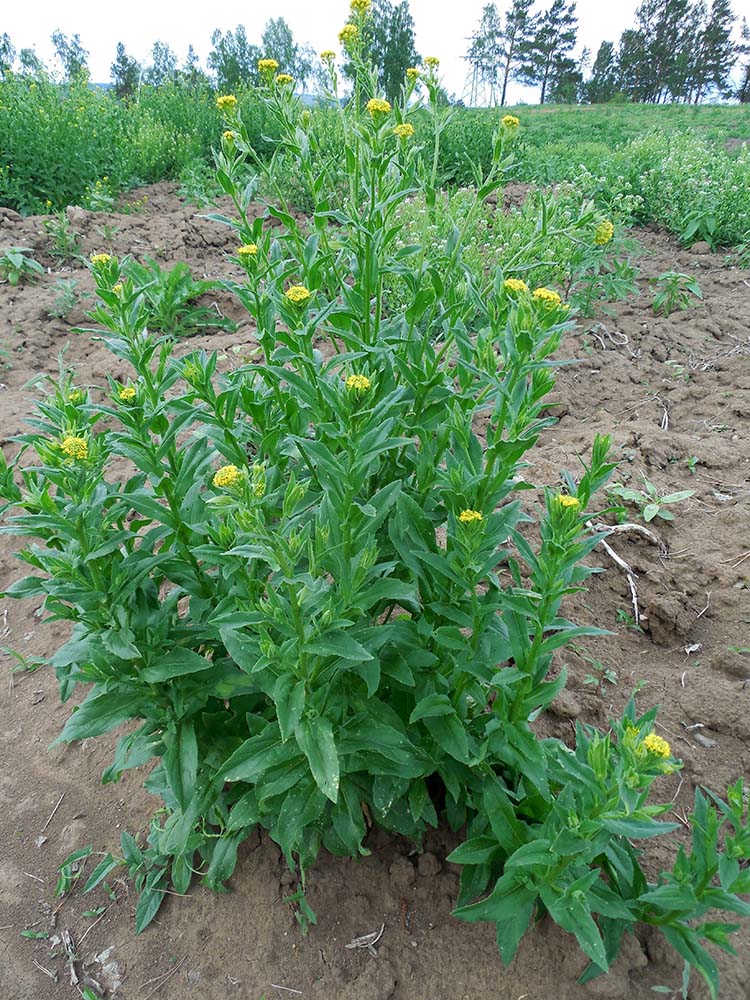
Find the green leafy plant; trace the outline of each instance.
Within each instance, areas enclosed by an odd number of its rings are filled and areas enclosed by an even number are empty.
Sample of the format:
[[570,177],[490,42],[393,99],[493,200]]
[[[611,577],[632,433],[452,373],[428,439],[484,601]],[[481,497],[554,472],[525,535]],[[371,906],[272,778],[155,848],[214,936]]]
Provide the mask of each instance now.
[[61,211],[52,216],[52,218],[44,220],[44,228],[53,241],[49,253],[63,262],[81,258],[81,236],[71,228],[70,222],[65,211]]
[[55,297],[53,305],[46,310],[51,317],[65,318],[85,299],[90,297],[89,293],[82,293],[78,291],[78,282],[74,279],[58,279],[55,283]]
[[[553,360],[573,320],[558,291],[464,260],[461,228],[434,247],[404,239],[397,206],[418,193],[430,214],[436,208],[440,141],[451,114],[442,102],[434,63],[421,70],[424,107],[411,74],[396,108],[378,95],[376,71],[362,63],[362,31],[346,43],[357,81],[351,102],[332,101],[345,135],[347,187],[339,203],[339,166],[329,165],[289,80],[265,74],[262,100],[278,141],[262,186],[274,196],[261,216],[250,208],[260,186],[244,182],[248,168],[265,169],[235,95],[220,96],[224,129],[216,160],[218,181],[234,205],[233,216],[215,216],[232,228],[242,280],[227,283],[254,321],[260,352],[251,362],[221,373],[217,353],[179,352],[172,321],[159,337],[148,292],[157,278],[103,253],[90,261],[100,303],[90,314],[95,331],[130,374],[89,394],[64,373],[46,388],[11,466],[0,455],[0,491],[7,500],[7,532],[37,540],[19,553],[33,572],[7,589],[6,596],[41,598],[48,619],[72,622],[72,638],[50,658],[64,701],[82,684],[88,692],[66,721],[59,742],[93,738],[132,720],[102,781],[148,763],[147,789],[162,799],[144,843],[123,836],[121,858],[106,854],[86,882],[89,889],[125,865],[138,887],[137,930],[153,919],[169,885],[184,893],[199,868],[205,884],[219,891],[235,869],[238,847],[258,824],[268,831],[299,880],[290,897],[302,928],[316,919],[304,893],[310,869],[321,848],[345,857],[368,854],[366,811],[378,826],[420,843],[441,820],[469,837],[450,857],[463,868],[456,917],[495,923],[501,957],[509,963],[530,922],[547,914],[576,938],[591,962],[585,979],[606,971],[637,921],[657,926],[717,993],[718,971],[700,941],[726,943],[732,925],[694,922],[710,910],[750,913],[737,894],[750,890],[750,834],[741,781],[729,789],[728,804],[697,791],[692,852],[680,851],[672,868],[648,883],[634,842],[674,830],[658,819],[671,805],[648,801],[652,781],[681,767],[655,729],[656,708],[639,715],[632,699],[606,735],[579,724],[574,747],[536,735],[535,722],[566,682],[553,661],[565,643],[603,630],[565,617],[564,598],[581,588],[593,569],[583,563],[602,537],[588,528],[613,468],[608,437],[598,435],[580,469],[531,503],[523,475],[529,450],[552,420],[542,409],[555,380]],[[488,169],[478,174],[474,221],[509,171],[518,125],[498,122]],[[273,177],[281,160],[292,164],[315,208],[307,222],[292,213]],[[65,860],[58,890],[66,893],[80,877],[90,847]],[[402,307],[390,309],[386,292],[395,274],[410,294]],[[435,156],[421,156],[418,114],[429,123]],[[332,98],[338,97],[333,61],[326,63]]]
[[142,264],[130,258],[123,261],[121,271],[123,293],[126,297],[136,293],[143,297],[147,317],[146,324],[151,329],[164,332],[176,337],[187,337],[206,329],[236,330],[236,324],[213,308],[196,304],[196,300],[217,288],[218,282],[210,280],[195,280],[186,264],[178,261],[170,270],[161,268],[156,260],[147,256]]
[[34,259],[25,255],[32,252],[29,248],[15,247],[9,247],[0,254],[0,280],[15,286],[23,282],[33,280],[44,272],[42,265]]
[[702,299],[702,292],[696,279],[685,274],[668,270],[652,280],[656,290],[652,305],[654,314],[667,316],[676,310],[683,310],[689,307],[692,296],[698,299]]
[[584,676],[583,684],[596,688],[596,693],[602,694],[607,683],[615,687],[618,682],[618,674],[615,668],[607,665],[598,659],[592,658],[588,660],[593,672]]
[[695,490],[685,490],[665,495],[661,495],[657,487],[644,476],[644,490],[639,490],[628,487],[620,483],[615,483],[608,487],[608,492],[614,503],[619,500],[635,505],[645,521],[650,522],[657,517],[663,520],[674,521],[674,514],[666,508],[670,505],[685,501],[694,495]]

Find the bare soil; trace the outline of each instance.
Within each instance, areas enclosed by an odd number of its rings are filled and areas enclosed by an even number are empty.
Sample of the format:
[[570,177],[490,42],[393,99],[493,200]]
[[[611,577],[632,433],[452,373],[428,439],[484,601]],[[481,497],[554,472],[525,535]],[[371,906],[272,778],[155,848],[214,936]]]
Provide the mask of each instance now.
[[[47,671],[11,675],[8,655],[0,695],[0,1000],[71,1000],[81,995],[71,980],[57,937],[67,929],[77,946],[77,972],[119,1000],[255,1000],[301,996],[313,1000],[572,1000],[653,997],[652,986],[669,986],[678,997],[682,962],[646,929],[628,943],[610,975],[582,988],[575,980],[587,963],[572,938],[544,920],[528,933],[512,966],[503,970],[490,926],[463,924],[449,915],[458,885],[457,869],[443,859],[455,842],[447,831],[436,831],[420,858],[405,841],[372,832],[369,858],[350,862],[322,854],[310,876],[310,899],[319,923],[303,938],[284,898],[290,881],[278,848],[263,834],[244,844],[228,895],[216,895],[196,883],[185,898],[169,898],[154,924],[140,938],[133,935],[134,894],[124,882],[115,884],[116,901],[100,890],[86,897],[75,891],[61,903],[53,898],[58,863],[77,846],[117,851],[121,830],[143,831],[158,802],[141,789],[142,774],[128,772],[115,787],[98,783],[114,747],[115,737],[48,749],[70,711],[59,705],[53,675]],[[636,571],[642,629],[634,629],[627,580],[600,549],[592,561],[605,569],[569,611],[573,618],[610,627],[612,635],[560,655],[569,671],[568,687],[542,723],[545,731],[571,739],[576,718],[605,727],[640,681],[639,707],[661,704],[660,730],[686,762],[682,773],[664,778],[657,790],[679,820],[690,810],[696,784],[720,792],[750,764],[750,275],[722,254],[689,252],[662,231],[642,231],[642,294],[581,325],[565,346],[577,363],[560,370],[555,400],[559,423],[545,433],[532,455],[531,479],[552,484],[588,450],[596,432],[611,432],[620,464],[617,479],[637,486],[644,474],[664,493],[693,488],[695,496],[675,509],[675,523],[654,522],[667,554],[636,535],[619,536],[611,543]],[[76,367],[78,384],[100,384],[121,365],[103,346],[70,329],[85,322],[85,301],[64,318],[51,317],[58,279],[75,279],[77,292],[92,292],[90,276],[80,262],[61,268],[40,217],[25,219],[0,208],[0,247],[25,246],[50,270],[38,283],[0,288],[0,429],[8,455],[36,396],[28,381],[58,371],[58,358]],[[147,188],[148,202],[135,214],[68,211],[85,253],[100,251],[187,261],[195,277],[218,277],[234,271],[223,252],[232,248],[231,234],[179,200],[170,185]],[[61,642],[60,629],[42,626],[35,601],[0,604],[0,643],[29,657],[49,655]],[[704,301],[663,319],[652,315],[650,278],[670,269],[697,276]],[[739,957],[721,956],[723,1000],[750,998],[749,937],[738,935]],[[192,338],[183,347],[224,351],[229,365],[254,349],[252,327],[245,322],[236,333]],[[12,538],[0,538],[0,589],[22,575]],[[377,957],[346,944],[384,924]],[[593,660],[616,672],[617,683],[586,684]],[[651,863],[667,865],[683,836],[660,841]],[[218,294],[217,308],[243,323],[242,313],[229,297]],[[50,934],[48,940],[21,937],[24,928]],[[697,979],[689,995],[696,1000],[708,995]],[[99,922],[83,913],[107,905]]]

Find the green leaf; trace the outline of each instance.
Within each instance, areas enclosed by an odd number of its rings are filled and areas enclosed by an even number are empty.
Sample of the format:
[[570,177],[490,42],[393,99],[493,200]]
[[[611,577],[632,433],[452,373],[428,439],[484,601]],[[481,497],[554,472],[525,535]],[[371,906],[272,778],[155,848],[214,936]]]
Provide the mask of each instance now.
[[274,686],[273,695],[281,737],[284,742],[292,735],[304,711],[306,693],[305,682],[301,680],[298,681],[292,673],[285,673],[278,678]]
[[679,828],[679,824],[658,822],[653,820],[629,818],[613,819],[604,818],[601,825],[611,833],[629,838],[649,838],[667,833]]
[[144,703],[133,691],[107,692],[98,693],[95,686],[86,699],[74,712],[66,723],[60,736],[54,741],[53,746],[59,743],[85,739],[104,734],[124,722],[142,714]]
[[503,854],[502,849],[495,838],[487,836],[479,836],[468,840],[452,851],[447,857],[447,861],[458,864],[481,864],[495,860]]
[[166,897],[166,893],[162,890],[166,888],[167,872],[163,871],[155,886],[143,891],[136,906],[135,923],[135,931],[136,935],[140,934],[153,920]]
[[191,650],[178,647],[154,659],[147,668],[141,672],[141,678],[148,683],[158,683],[182,676],[210,669],[212,665],[206,658]]
[[466,729],[454,711],[452,715],[433,717],[428,717],[424,721],[432,737],[439,746],[454,759],[464,763],[468,762],[469,756],[468,739]]
[[438,717],[451,715],[455,715],[455,710],[448,696],[443,694],[431,694],[420,700],[415,707],[410,716],[409,723],[412,724],[421,719]]
[[373,660],[374,658],[361,644],[345,632],[328,632],[309,643],[305,647],[306,652],[324,656],[334,656],[357,662]]
[[517,907],[533,903],[537,896],[536,890],[518,882],[517,872],[503,874],[497,881],[493,890],[486,898],[475,903],[460,907],[453,911],[453,915],[464,921],[471,922],[490,921],[498,923],[512,919]]
[[84,892],[88,892],[94,889],[98,884],[104,880],[111,871],[123,864],[123,861],[114,857],[111,853],[107,853],[92,872],[84,886]]
[[296,728],[295,733],[298,745],[307,758],[315,781],[325,796],[335,803],[338,797],[340,776],[339,771],[339,759],[330,722],[326,717],[319,717],[314,720],[302,719]]
[[185,810],[194,793],[198,766],[198,749],[194,725],[192,719],[184,719],[177,724],[176,730],[167,730],[163,736],[165,748],[163,760],[166,775],[170,789],[182,809]]

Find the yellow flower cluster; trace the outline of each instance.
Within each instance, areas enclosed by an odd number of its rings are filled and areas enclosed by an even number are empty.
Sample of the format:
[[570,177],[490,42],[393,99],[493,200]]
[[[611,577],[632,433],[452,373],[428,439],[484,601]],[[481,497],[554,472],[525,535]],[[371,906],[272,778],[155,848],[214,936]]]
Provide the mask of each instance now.
[[669,758],[671,755],[671,748],[668,742],[663,738],[657,734],[652,732],[647,735],[643,741],[643,745],[648,752],[663,758]]
[[292,303],[296,305],[303,305],[311,296],[310,292],[304,285],[292,285],[285,293],[286,298]]
[[374,117],[378,113],[387,113],[391,111],[391,105],[389,101],[379,98],[371,98],[365,106],[370,115]]
[[219,488],[229,488],[235,485],[240,480],[241,476],[240,470],[234,464],[229,464],[218,469],[213,478],[213,485]]
[[236,137],[236,133],[231,130],[227,130],[222,133],[222,137],[226,142],[231,144],[235,142]]
[[356,14],[364,15],[369,11],[371,4],[371,0],[351,0],[351,11]]
[[293,77],[286,73],[280,73],[275,78],[275,83],[279,85],[288,85],[293,83]]
[[118,395],[119,400],[126,403],[131,402],[136,398],[136,388],[133,386],[125,386],[120,389]]
[[393,128],[393,132],[399,139],[407,139],[414,135],[415,130],[411,123],[402,123],[397,125]]
[[68,396],[68,401],[74,405],[77,405],[85,401],[85,394],[83,390],[77,389],[70,392]]
[[257,243],[252,243],[239,246],[236,253],[242,258],[253,257],[257,255],[258,251]]
[[63,453],[69,460],[74,461],[83,460],[88,457],[88,444],[85,438],[78,436],[66,436],[61,443],[61,449]]
[[578,498],[564,494],[559,494],[556,498],[557,503],[564,508],[578,509],[581,506]]
[[276,72],[279,68],[279,64],[274,58],[263,58],[258,61],[257,66],[260,73],[265,74],[271,74]]
[[346,380],[346,388],[350,390],[361,391],[366,391],[370,389],[371,385],[371,380],[366,376],[359,374],[351,374]]
[[506,128],[516,130],[520,125],[520,119],[513,115],[507,114],[501,118],[502,123]]
[[556,292],[545,287],[539,287],[533,293],[533,298],[540,302],[550,306],[560,306],[562,302],[560,295]]
[[335,60],[336,56],[336,52],[333,50],[327,49],[320,52],[320,58],[325,61],[330,61]]
[[342,44],[346,45],[354,41],[357,37],[359,32],[356,24],[351,23],[347,23],[341,30],[339,34],[339,39]]
[[466,509],[461,512],[458,519],[461,523],[468,524],[479,522],[483,520],[483,516],[481,512],[470,509]]
[[420,72],[418,68],[411,67],[406,69],[406,75],[407,79],[411,81],[415,81],[419,78]]
[[529,292],[528,285],[522,279],[510,278],[503,281],[503,286],[506,292],[513,293]]
[[594,240],[595,245],[600,246],[604,246],[612,240],[614,233],[614,225],[609,219],[598,224],[595,231]]
[[424,61],[425,66],[429,69],[434,70],[438,68],[440,64],[440,58],[433,56],[427,56]]
[[229,94],[231,95],[224,95],[217,97],[216,102],[218,109],[222,112],[228,111],[234,108],[237,104],[237,100],[236,96]]
[[110,254],[104,253],[95,253],[90,256],[90,261],[92,265],[96,266],[100,265],[104,265],[110,262],[112,258]]
[[121,282],[119,282],[112,286],[112,290],[114,294],[119,296],[123,291],[123,286]]

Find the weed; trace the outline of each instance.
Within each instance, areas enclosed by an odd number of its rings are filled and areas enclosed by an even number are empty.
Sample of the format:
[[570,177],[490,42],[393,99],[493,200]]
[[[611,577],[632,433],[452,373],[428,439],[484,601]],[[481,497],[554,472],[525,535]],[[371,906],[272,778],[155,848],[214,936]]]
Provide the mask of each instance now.
[[29,248],[15,247],[9,247],[0,254],[0,280],[15,286],[26,281],[32,281],[45,271],[42,266],[36,259],[25,256],[32,252]]
[[654,314],[667,316],[676,310],[685,310],[690,306],[691,296],[702,300],[702,292],[696,279],[683,273],[668,271],[651,280],[657,289],[652,304]]
[[608,487],[608,493],[615,503],[615,498],[635,505],[645,521],[649,522],[657,517],[663,520],[674,521],[674,514],[665,508],[670,505],[684,501],[694,495],[694,490],[686,490],[661,496],[656,485],[643,476],[644,490],[638,490],[627,487],[620,483],[615,483]]

